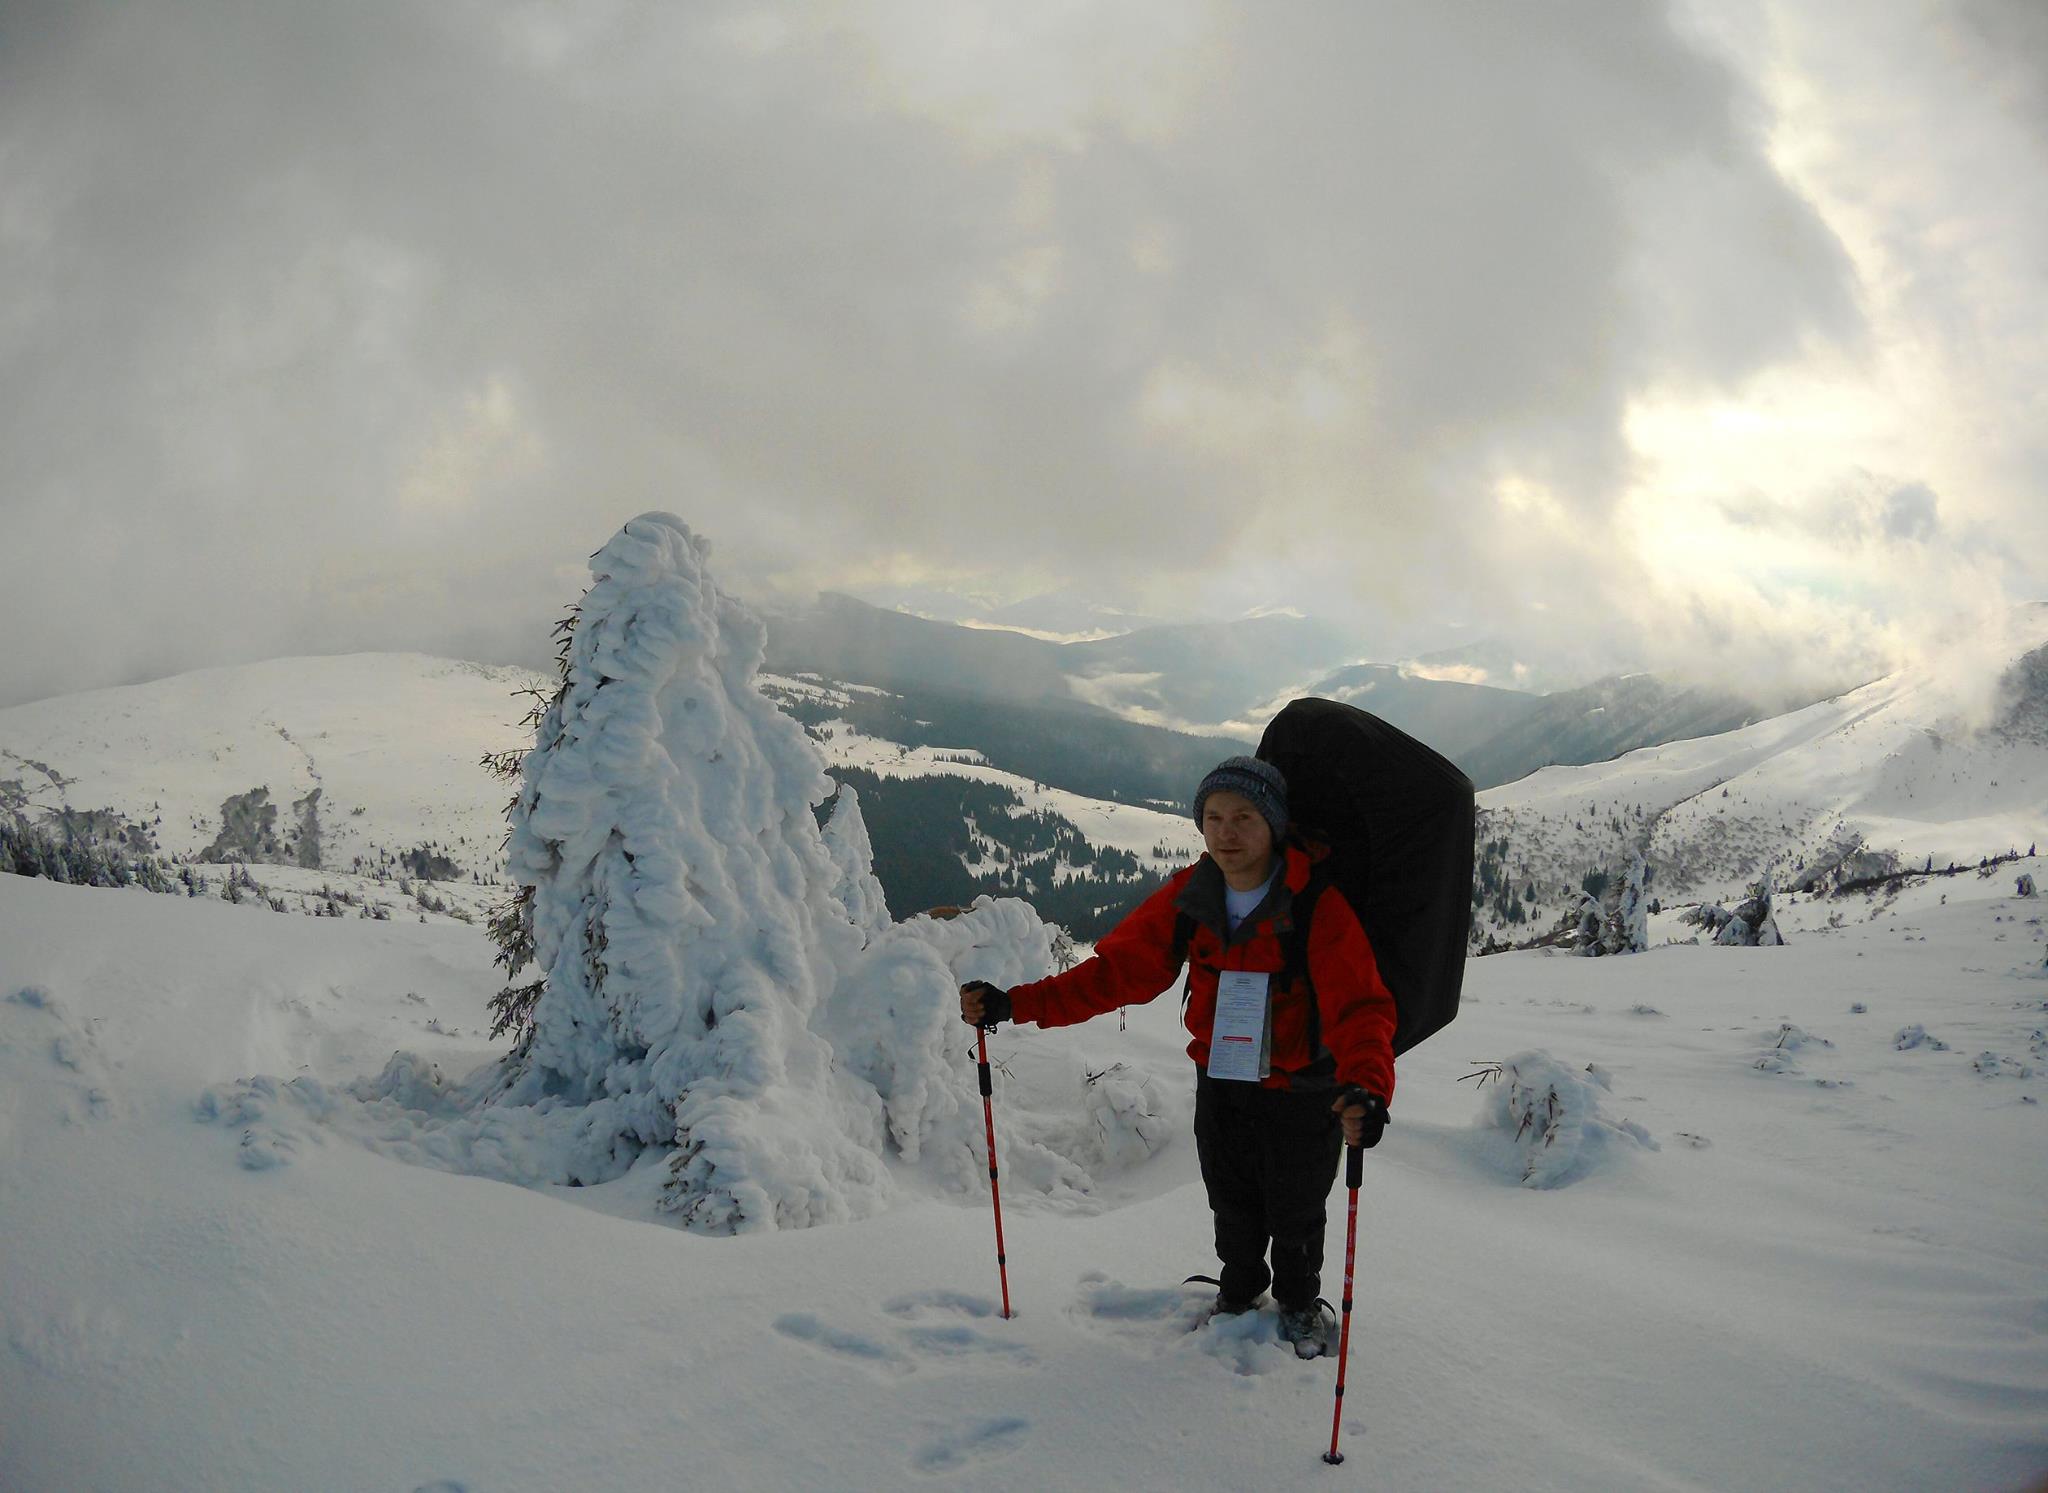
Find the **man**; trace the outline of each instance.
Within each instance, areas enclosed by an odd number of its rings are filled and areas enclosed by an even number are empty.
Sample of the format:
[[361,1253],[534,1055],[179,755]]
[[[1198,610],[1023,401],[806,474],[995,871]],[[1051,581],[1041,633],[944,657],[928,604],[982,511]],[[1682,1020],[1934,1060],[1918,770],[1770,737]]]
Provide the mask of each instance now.
[[[1278,769],[1253,757],[1232,757],[1205,776],[1193,799],[1207,854],[1176,874],[1098,943],[1094,957],[1063,973],[1007,991],[978,981],[960,987],[962,1018],[979,1026],[1010,1019],[1054,1028],[1157,997],[1188,961],[1184,1019],[1197,1069],[1196,1142],[1222,1266],[1215,1310],[1230,1315],[1254,1308],[1270,1284],[1280,1312],[1280,1332],[1306,1358],[1328,1349],[1330,1318],[1318,1301],[1326,1212],[1342,1143],[1371,1147],[1382,1137],[1394,1083],[1392,1045],[1397,1013],[1358,918],[1338,890],[1314,876],[1321,848],[1289,843],[1286,785]],[[1305,937],[1295,928],[1297,903],[1311,908]]]

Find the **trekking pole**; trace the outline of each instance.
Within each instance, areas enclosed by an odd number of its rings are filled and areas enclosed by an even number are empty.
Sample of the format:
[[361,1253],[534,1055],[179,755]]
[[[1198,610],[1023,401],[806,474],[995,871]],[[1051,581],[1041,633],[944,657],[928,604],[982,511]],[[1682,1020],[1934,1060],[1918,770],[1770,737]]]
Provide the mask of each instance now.
[[[992,1114],[992,1079],[986,1044],[986,1026],[977,1029],[979,1084],[983,1098],[998,1262],[1002,1293],[1002,1317],[1007,1320],[1012,1316],[1007,1280],[1006,1255],[1001,1214],[996,1143]],[[1347,1301],[1349,1295],[1347,1275]]]
[[1338,1369],[1330,1448],[1322,1459],[1331,1466],[1340,1464],[1345,1460],[1338,1448],[1348,1355],[1349,1333],[1352,1309],[1357,1221],[1358,1193],[1362,1178],[1363,1147],[1353,1145],[1347,1148],[1346,1183],[1348,1190],[1347,1240],[1344,1273]]

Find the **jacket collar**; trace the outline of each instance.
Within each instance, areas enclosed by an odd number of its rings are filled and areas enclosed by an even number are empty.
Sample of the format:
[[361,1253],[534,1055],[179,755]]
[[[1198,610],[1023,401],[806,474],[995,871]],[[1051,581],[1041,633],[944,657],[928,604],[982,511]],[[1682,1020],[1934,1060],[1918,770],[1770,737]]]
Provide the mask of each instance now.
[[1277,933],[1291,931],[1292,924],[1289,915],[1293,897],[1307,887],[1314,861],[1322,857],[1316,852],[1290,843],[1283,847],[1283,872],[1264,899],[1242,923],[1234,940],[1229,933],[1225,898],[1226,884],[1220,869],[1205,851],[1175,899],[1176,908],[1214,931],[1227,943],[1238,942],[1252,935],[1258,923],[1271,920]]

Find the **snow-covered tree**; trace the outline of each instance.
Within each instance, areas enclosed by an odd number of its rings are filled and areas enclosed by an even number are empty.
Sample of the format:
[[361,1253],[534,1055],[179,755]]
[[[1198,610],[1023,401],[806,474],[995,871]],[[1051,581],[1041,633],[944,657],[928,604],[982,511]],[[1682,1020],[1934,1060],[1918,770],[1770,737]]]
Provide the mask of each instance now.
[[1562,918],[1552,937],[1557,945],[1581,956],[1594,957],[1644,951],[1648,945],[1648,899],[1645,888],[1650,875],[1642,854],[1635,854],[1619,875],[1599,868],[1583,877],[1578,902]]
[[1648,901],[1645,889],[1648,873],[1644,857],[1638,854],[1633,859],[1619,887],[1615,904],[1603,928],[1603,942],[1608,953],[1630,953],[1647,951],[1648,945]]
[[1687,913],[1684,920],[1713,934],[1713,943],[1722,946],[1759,947],[1781,946],[1784,940],[1777,926],[1772,908],[1773,890],[1770,879],[1766,878],[1753,885],[1747,896],[1732,909],[1719,904],[1705,903]]
[[[763,624],[708,576],[705,544],[669,514],[637,517],[591,559],[593,581],[565,633],[560,688],[541,710],[509,813],[508,868],[520,896],[498,921],[509,974],[529,963],[541,978],[500,997],[519,996],[522,1040],[490,1085],[498,1139],[520,1134],[519,1176],[590,1183],[619,1176],[649,1151],[668,1157],[662,1204],[695,1228],[719,1231],[795,1226],[860,1216],[884,1205],[892,1189],[884,1157],[928,1158],[961,1182],[985,1170],[958,1075],[973,1035],[957,1018],[954,989],[966,977],[1014,983],[1046,972],[1051,932],[1022,904],[983,901],[943,935],[887,920],[855,794],[844,790],[824,831],[812,812],[834,789],[801,725],[780,713],[755,684],[766,642]],[[419,1089],[416,1070],[395,1068],[364,1093],[379,1099]]]
[[873,871],[873,848],[859,804],[859,794],[851,783],[839,783],[831,812],[823,830],[824,840],[839,876],[834,895],[852,923],[863,932],[864,941],[871,941],[891,923],[883,888]]
[[1579,903],[1566,917],[1571,926],[1569,932],[1561,942],[1581,956],[1598,956],[1604,952],[1600,937],[1602,910],[1598,898],[1590,891],[1581,891]]

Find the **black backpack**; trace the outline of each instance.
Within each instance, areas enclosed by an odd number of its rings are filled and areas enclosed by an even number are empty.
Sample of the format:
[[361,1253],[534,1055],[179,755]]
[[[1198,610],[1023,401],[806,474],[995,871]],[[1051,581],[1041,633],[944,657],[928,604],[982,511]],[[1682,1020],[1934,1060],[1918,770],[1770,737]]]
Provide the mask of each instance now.
[[[1432,749],[1369,713],[1339,702],[1311,697],[1294,700],[1267,726],[1256,755],[1279,769],[1287,783],[1291,836],[1330,848],[1293,904],[1292,929],[1284,937],[1283,989],[1307,972],[1306,944],[1316,901],[1327,886],[1338,887],[1366,930],[1382,980],[1395,998],[1398,1016],[1392,1051],[1399,1055],[1450,1023],[1457,1013],[1471,921],[1476,804],[1474,785],[1457,767]],[[1171,952],[1176,966],[1185,960],[1194,930],[1193,918],[1178,913]],[[1320,1051],[1319,1010],[1310,1005],[1309,1051]],[[1325,1054],[1307,1072],[1327,1070],[1332,1060]]]
[[[1302,698],[1289,703],[1267,727],[1256,753],[1285,776],[1294,834],[1331,847],[1314,880],[1337,887],[1356,913],[1373,947],[1380,974],[1398,1004],[1398,1022],[1392,1050],[1399,1054],[1446,1026],[1457,1014],[1471,921],[1476,802],[1473,784],[1454,764],[1424,744],[1363,710],[1323,698]],[[1308,917],[1301,916],[1293,938],[1305,941]],[[1289,951],[1289,967],[1305,968],[1305,956]]]

